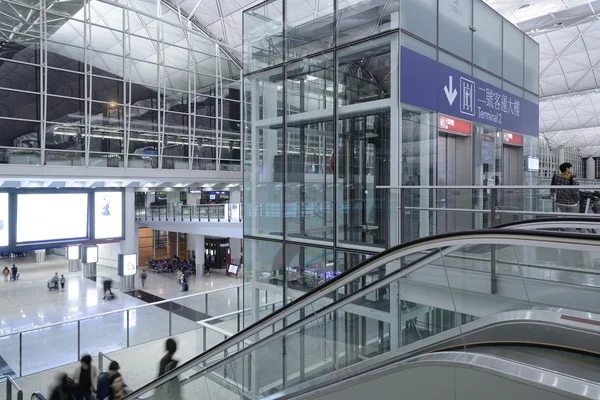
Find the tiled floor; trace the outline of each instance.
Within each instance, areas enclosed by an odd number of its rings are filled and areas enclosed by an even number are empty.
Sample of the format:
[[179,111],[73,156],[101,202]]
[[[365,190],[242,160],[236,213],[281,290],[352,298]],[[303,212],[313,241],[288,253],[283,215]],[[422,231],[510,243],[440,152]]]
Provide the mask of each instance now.
[[[101,278],[96,282],[83,278],[81,272],[68,272],[68,261],[61,257],[51,256],[43,264],[35,264],[32,259],[7,260],[8,264],[16,263],[22,276],[18,282],[0,282],[0,302],[2,306],[0,316],[0,372],[16,375],[26,375],[76,361],[78,354],[108,352],[159,339],[196,328],[194,318],[205,315],[216,316],[238,310],[238,289],[232,286],[241,284],[241,279],[229,277],[216,271],[205,277],[193,277],[189,279],[190,292],[181,293],[175,274],[149,274],[144,291],[137,297],[115,291],[116,297],[110,301],[102,300]],[[147,306],[126,312],[118,310],[149,304],[143,300],[149,293],[164,299],[171,299],[185,295],[183,299],[177,300],[171,308],[173,312],[169,318],[169,306]],[[55,272],[65,275],[67,280],[65,290],[57,292],[47,290],[46,282]],[[115,269],[98,266],[98,276],[109,277],[118,282]],[[226,290],[199,296],[193,294],[230,287]],[[99,314],[104,315],[79,322],[75,320]],[[22,363],[19,362],[19,349],[22,345]],[[19,334],[19,332],[39,327],[40,329]],[[71,323],[49,326],[47,325],[75,321]],[[140,287],[139,277],[135,286]]]

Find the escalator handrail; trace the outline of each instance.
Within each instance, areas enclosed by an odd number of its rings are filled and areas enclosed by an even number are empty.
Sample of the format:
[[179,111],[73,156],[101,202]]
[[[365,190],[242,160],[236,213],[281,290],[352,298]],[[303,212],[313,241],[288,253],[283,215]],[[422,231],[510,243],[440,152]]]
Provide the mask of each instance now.
[[39,392],[34,392],[31,397],[30,400],[47,400],[45,396]]
[[[571,398],[586,398],[597,399],[600,392],[600,384],[596,382],[585,380],[577,377],[546,369],[532,364],[528,364],[510,359],[486,354],[465,352],[438,352],[434,353],[423,354],[372,369],[368,374],[355,374],[348,379],[336,382],[324,389],[322,385],[301,393],[295,392],[293,398],[303,399],[307,398],[326,397],[327,395],[372,379],[379,376],[383,376],[404,370],[417,367],[421,368],[430,366],[441,367],[462,368],[476,371],[485,372],[519,382],[525,382],[529,385],[562,395],[567,395]],[[285,393],[285,398],[292,398],[290,393]],[[271,399],[280,394],[273,396],[267,396],[266,399]]]
[[516,221],[495,226],[491,229],[509,229],[513,228],[520,229],[539,229],[543,228],[548,229],[553,229],[551,226],[556,222],[556,228],[590,228],[591,225],[596,225],[596,228],[600,229],[600,215],[596,216],[590,216],[589,217],[579,216],[571,217],[573,216],[558,217],[540,218]]
[[[367,273],[401,257],[428,250],[445,248],[460,245],[502,244],[513,245],[518,242],[522,246],[526,242],[533,242],[539,245],[543,243],[550,247],[581,248],[585,250],[596,249],[600,248],[600,238],[596,235],[551,232],[540,231],[510,230],[486,229],[463,232],[447,233],[419,239],[392,247],[364,261],[290,303],[202,353],[196,356],[159,378],[146,384],[128,395],[125,399],[133,399],[146,392],[165,383],[230,348],[236,344],[248,339],[279,321],[301,310],[307,306],[323,298],[328,294],[341,288]],[[390,274],[390,278],[397,273],[414,269],[415,263],[423,262],[421,259],[410,264],[401,266],[394,274]],[[379,280],[365,287],[372,291],[374,286],[385,280]],[[345,301],[354,296],[347,296],[343,300],[331,304],[325,308]]]

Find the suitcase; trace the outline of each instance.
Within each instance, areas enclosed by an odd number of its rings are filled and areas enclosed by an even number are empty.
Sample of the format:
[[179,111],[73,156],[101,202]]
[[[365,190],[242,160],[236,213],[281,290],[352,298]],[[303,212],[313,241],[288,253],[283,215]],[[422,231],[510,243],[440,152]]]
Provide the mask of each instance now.
[[184,291],[186,292],[189,291],[189,287],[188,283],[185,283]]

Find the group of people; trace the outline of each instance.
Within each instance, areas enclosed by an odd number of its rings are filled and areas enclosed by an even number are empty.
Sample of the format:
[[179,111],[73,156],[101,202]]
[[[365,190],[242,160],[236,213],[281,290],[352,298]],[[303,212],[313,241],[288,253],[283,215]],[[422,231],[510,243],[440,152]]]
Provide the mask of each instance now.
[[183,270],[189,275],[195,273],[195,264],[193,259],[183,260],[176,255],[171,258],[166,257],[162,259],[153,259],[147,262],[146,264],[150,271],[158,273],[171,273],[179,270]]
[[123,398],[125,394],[127,385],[125,384],[119,371],[120,367],[117,361],[112,361],[109,366],[108,372],[103,372],[99,374],[97,369],[92,363],[92,357],[89,355],[84,355],[72,377],[70,377],[65,373],[60,374],[56,386],[51,389],[51,394],[48,400],[91,400],[94,398],[98,400],[119,400]]
[[[112,361],[107,372],[98,373],[97,369],[92,363],[92,357],[88,355],[83,355],[77,368],[71,377],[65,373],[59,375],[57,383],[51,390],[50,400],[122,400],[128,391],[127,386],[120,372],[120,364],[116,361]],[[177,367],[179,361],[174,358],[178,346],[174,339],[168,338],[165,344],[166,353],[161,359],[158,366],[158,378]],[[154,398],[158,400],[168,399],[181,400],[180,384],[178,378],[174,378],[163,385],[157,388]]]
[[14,263],[9,271],[9,269],[7,265],[3,270],[4,281],[7,282],[10,280],[15,281],[19,279],[20,275],[18,269]]
[[48,287],[50,290],[54,290],[58,291],[59,287],[59,283],[62,290],[64,290],[66,280],[63,274],[59,279],[58,272],[57,272],[53,275],[48,283]]

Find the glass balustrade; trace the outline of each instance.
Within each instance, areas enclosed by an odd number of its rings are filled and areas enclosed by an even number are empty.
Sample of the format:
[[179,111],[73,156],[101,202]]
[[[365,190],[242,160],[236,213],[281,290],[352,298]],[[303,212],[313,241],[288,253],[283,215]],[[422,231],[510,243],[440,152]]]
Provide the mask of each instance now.
[[140,207],[136,207],[135,211],[136,219],[146,221],[188,221],[225,222],[241,222],[243,213],[242,208],[242,204],[236,203],[229,203],[227,204],[182,205],[174,204],[170,204],[162,206]]
[[[290,393],[357,373],[365,366],[377,365],[383,360],[400,359],[423,352],[442,339],[456,338],[459,351],[470,351],[463,341],[467,334],[478,329],[487,321],[515,318],[515,313],[538,311],[587,316],[600,315],[600,306],[596,300],[600,282],[600,241],[593,235],[577,233],[492,229],[433,237],[397,246],[377,255],[306,294],[299,293],[298,298],[273,314],[263,317],[259,309],[246,311],[256,323],[236,335],[229,336],[221,326],[209,329],[210,321],[200,324],[204,335],[214,335],[215,339],[201,349],[209,349],[174,371],[134,392],[127,399],[140,398],[157,388],[164,391],[161,398],[169,399],[170,389],[163,385],[168,381],[186,394],[201,388],[217,387],[222,399],[264,398],[282,391]],[[377,279],[367,279],[375,271],[380,272]]]
[[218,305],[231,300],[231,309],[236,310],[241,303],[241,286],[233,286],[227,288],[161,301],[73,320],[15,332],[6,332],[0,336],[0,354],[6,364],[6,373],[15,378],[29,375],[78,361],[83,354],[97,355],[101,353],[108,353],[187,332],[196,332],[197,322],[211,317]]

